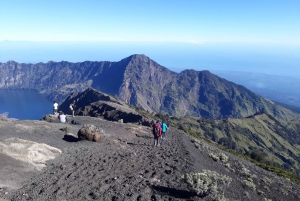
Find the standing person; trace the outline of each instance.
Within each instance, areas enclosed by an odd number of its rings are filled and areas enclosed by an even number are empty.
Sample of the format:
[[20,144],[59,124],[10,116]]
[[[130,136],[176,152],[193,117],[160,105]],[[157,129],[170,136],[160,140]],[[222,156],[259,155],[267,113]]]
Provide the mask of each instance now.
[[66,115],[62,112],[60,112],[59,119],[61,123],[63,123],[67,122],[67,120]]
[[158,120],[160,125],[161,128],[162,126],[162,121],[160,120]]
[[58,108],[58,104],[55,100],[54,102],[53,107],[53,115],[56,115],[57,113]]
[[159,141],[161,134],[162,136],[161,132],[161,128],[158,120],[153,126],[154,143],[154,146],[159,146]]
[[170,120],[168,120],[167,125],[169,127],[170,127],[170,123],[171,125]]
[[73,118],[75,115],[74,116],[75,106],[75,101],[73,101],[70,105],[69,107],[71,111]]
[[166,133],[166,132],[168,128],[167,124],[162,122],[162,133],[161,140],[161,144],[162,146],[164,139],[165,141]]

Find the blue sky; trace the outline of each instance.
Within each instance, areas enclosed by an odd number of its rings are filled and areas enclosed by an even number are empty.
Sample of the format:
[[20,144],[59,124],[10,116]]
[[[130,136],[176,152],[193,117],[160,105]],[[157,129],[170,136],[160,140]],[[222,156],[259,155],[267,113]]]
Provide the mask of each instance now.
[[253,0],[249,1],[225,0],[159,0],[144,1],[128,0],[93,1],[59,0],[44,1],[36,0],[0,0],[0,62],[11,60],[22,62],[33,62],[54,60],[58,61],[65,60],[77,62],[85,60],[110,60],[117,61],[132,54],[145,54],[162,65],[175,69],[193,68],[197,70],[206,69],[237,70],[289,75],[300,76],[300,1],[294,0],[279,1],[275,0]]

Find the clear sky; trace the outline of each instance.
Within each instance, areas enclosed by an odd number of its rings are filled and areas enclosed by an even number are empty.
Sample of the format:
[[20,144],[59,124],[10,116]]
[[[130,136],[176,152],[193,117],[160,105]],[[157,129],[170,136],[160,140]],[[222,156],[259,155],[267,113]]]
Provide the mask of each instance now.
[[[91,60],[119,60],[132,54],[145,54],[166,67],[182,69],[186,68],[203,69],[241,70],[280,74],[282,69],[289,72],[300,68],[300,0],[176,0],[109,0],[105,1],[95,0],[0,0],[0,62],[11,60],[22,62],[33,62],[55,60],[68,60],[72,61]],[[34,45],[22,41],[40,42]]]

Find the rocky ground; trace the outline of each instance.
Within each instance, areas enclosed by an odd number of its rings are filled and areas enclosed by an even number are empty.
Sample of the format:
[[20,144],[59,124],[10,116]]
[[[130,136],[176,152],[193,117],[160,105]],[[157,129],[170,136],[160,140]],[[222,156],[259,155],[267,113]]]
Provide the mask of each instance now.
[[[13,137],[44,143],[62,150],[62,154],[54,159],[47,162],[47,167],[38,172],[23,172],[21,180],[19,171],[12,174],[11,180],[17,180],[13,185],[0,188],[0,200],[56,200],[60,201],[89,200],[135,200],[139,201],[146,200],[219,200],[273,200],[295,201],[300,199],[300,187],[290,182],[260,168],[248,162],[220,150],[213,145],[201,140],[194,140],[182,132],[172,128],[169,130],[164,145],[157,147],[153,147],[153,138],[149,127],[141,126],[134,124],[125,124],[107,121],[99,118],[85,117],[74,117],[81,125],[54,123],[43,121],[0,121],[0,141]],[[103,139],[100,143],[85,141],[72,142],[65,140],[63,128],[70,127],[69,132],[75,134],[86,123],[95,125],[104,129]],[[203,172],[209,169],[214,176],[209,179],[215,181],[204,189],[205,193],[198,196],[189,189],[187,184],[183,182],[181,178],[185,173],[196,172]],[[225,176],[230,179],[226,182],[220,179]],[[6,158],[0,155],[0,164]]]

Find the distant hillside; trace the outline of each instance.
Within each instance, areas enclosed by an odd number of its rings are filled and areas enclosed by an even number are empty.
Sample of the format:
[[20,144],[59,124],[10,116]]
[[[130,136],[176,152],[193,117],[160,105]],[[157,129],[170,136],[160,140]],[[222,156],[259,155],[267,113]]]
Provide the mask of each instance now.
[[241,153],[246,153],[267,164],[271,164],[292,171],[296,171],[300,175],[300,126],[300,121],[285,121],[277,120],[269,114],[261,113],[247,118],[239,119],[234,119],[214,120],[206,118],[187,117],[177,118],[172,118],[173,125],[177,126],[181,129],[191,134],[208,138],[217,143]]
[[292,112],[254,93],[242,86],[233,83],[219,77],[207,71],[202,71],[186,70],[180,73],[175,73],[160,65],[144,55],[133,55],[118,62],[91,62],[89,61],[76,63],[72,63],[64,61],[33,64],[22,64],[12,61],[5,63],[0,63],[0,88],[20,88],[35,89],[42,93],[48,94],[51,100],[55,99],[61,102],[72,92],[81,92],[90,87],[92,87],[105,93],[110,94],[129,104],[141,107],[150,112],[160,112],[175,116],[182,116],[189,115],[206,117],[210,117],[215,119],[232,118],[240,118],[248,116],[258,112],[265,111],[281,119],[298,119],[299,115]]

